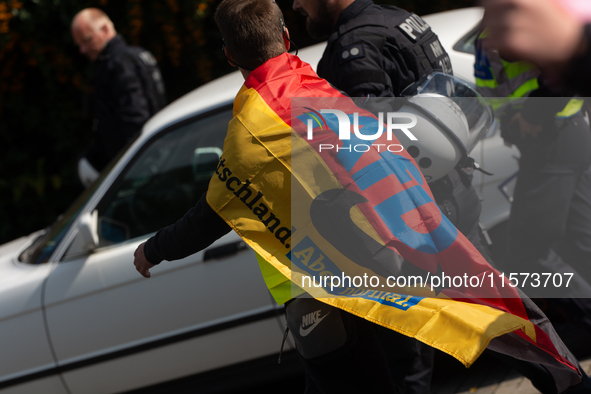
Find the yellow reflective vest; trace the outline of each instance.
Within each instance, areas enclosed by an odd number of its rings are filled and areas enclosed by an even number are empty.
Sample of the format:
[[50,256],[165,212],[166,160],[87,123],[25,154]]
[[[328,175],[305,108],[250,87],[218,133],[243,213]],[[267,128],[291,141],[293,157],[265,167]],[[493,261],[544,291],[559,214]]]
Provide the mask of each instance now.
[[[539,83],[540,71],[536,66],[531,63],[523,61],[509,62],[502,59],[497,51],[486,47],[482,41],[487,35],[486,30],[478,36],[475,45],[476,49],[474,69],[476,84],[485,97],[489,97],[490,102],[495,110],[514,99],[528,96],[532,92],[540,87]],[[578,113],[583,105],[583,100],[571,99],[562,111],[556,114],[556,118],[568,118]]]

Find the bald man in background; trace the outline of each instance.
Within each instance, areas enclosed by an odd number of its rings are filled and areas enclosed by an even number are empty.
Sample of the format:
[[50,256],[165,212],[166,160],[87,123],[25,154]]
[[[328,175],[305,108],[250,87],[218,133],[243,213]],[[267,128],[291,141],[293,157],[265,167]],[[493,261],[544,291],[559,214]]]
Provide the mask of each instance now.
[[78,163],[78,172],[81,182],[88,188],[105,167],[128,143],[136,138],[145,122],[166,104],[166,98],[164,84],[155,59],[150,52],[138,47],[128,46],[123,38],[117,34],[113,23],[103,11],[95,8],[88,8],[81,11],[74,17],[71,27],[72,36],[80,52],[96,64],[96,72],[94,80],[94,94],[92,102],[92,130],[95,138]]

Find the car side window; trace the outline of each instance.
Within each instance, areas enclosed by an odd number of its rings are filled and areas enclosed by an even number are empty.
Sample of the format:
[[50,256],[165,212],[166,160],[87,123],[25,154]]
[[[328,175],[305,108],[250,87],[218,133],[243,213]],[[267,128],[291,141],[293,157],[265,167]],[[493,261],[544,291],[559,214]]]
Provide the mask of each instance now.
[[477,38],[480,32],[479,27],[481,26],[476,26],[466,34],[455,44],[453,48],[455,51],[473,55],[475,55],[475,49],[474,45]]
[[174,223],[195,205],[205,191],[221,157],[223,143],[232,113],[231,107],[202,116],[160,133],[143,147],[122,173],[118,179],[98,205],[98,225],[99,247],[112,245],[155,232],[161,228]]

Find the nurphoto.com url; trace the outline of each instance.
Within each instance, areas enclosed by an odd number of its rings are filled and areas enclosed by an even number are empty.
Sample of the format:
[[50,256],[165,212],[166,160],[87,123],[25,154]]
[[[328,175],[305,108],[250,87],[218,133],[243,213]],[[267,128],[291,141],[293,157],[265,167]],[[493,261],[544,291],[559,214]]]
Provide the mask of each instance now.
[[[399,276],[388,276],[385,280],[378,276],[370,276],[366,274],[362,276],[348,276],[343,273],[341,276],[321,276],[317,277],[307,276],[302,276],[301,287],[330,288],[331,293],[334,289],[353,288],[381,288],[428,287],[432,292],[436,289],[447,288],[465,289],[467,288],[522,287],[530,286],[536,288],[568,288],[574,273],[495,273],[491,272],[483,275],[471,276],[467,274],[451,276],[444,273],[432,274],[428,272],[426,277],[417,275]],[[496,280],[497,275],[500,281]]]

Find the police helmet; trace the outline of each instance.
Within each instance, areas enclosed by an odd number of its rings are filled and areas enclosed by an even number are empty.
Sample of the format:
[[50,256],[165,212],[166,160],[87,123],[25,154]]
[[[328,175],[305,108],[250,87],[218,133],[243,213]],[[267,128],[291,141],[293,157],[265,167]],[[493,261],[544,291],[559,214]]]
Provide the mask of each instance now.
[[486,133],[493,123],[493,113],[491,107],[477,90],[475,86],[461,78],[437,72],[429,75],[403,92],[406,98],[399,111],[414,114],[417,119],[417,125],[411,129],[417,140],[401,138],[400,143],[415,160],[428,183],[440,179],[466,160],[470,152],[478,142]]

